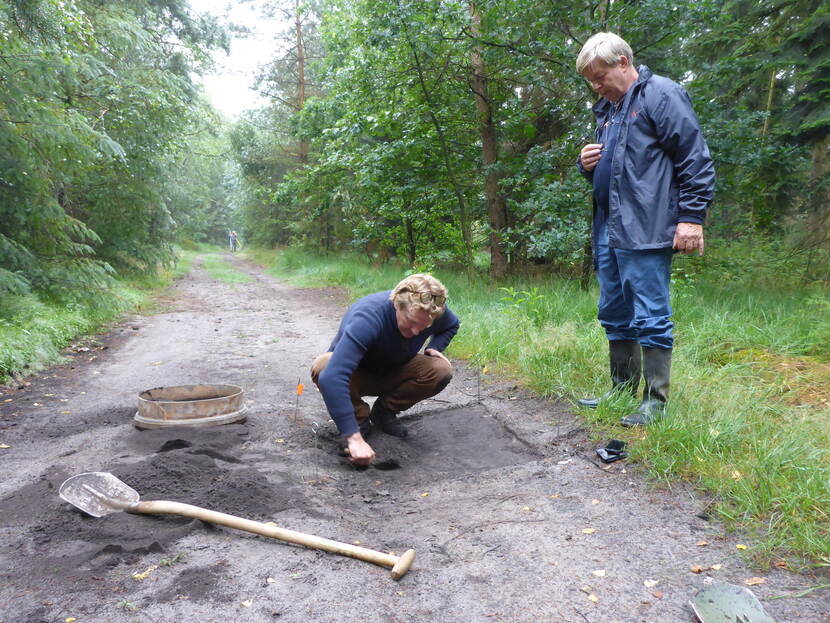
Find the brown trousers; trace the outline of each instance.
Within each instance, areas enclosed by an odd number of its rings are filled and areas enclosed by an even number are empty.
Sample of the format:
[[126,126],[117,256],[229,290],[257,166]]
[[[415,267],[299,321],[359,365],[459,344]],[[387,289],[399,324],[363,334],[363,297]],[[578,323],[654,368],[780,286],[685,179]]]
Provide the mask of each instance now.
[[[400,412],[427,398],[437,395],[445,388],[452,378],[452,367],[442,358],[418,354],[404,365],[381,374],[365,372],[359,369],[352,374],[350,381],[350,397],[356,418],[360,422],[369,417],[370,411],[369,405],[362,400],[363,396],[377,396],[388,409],[394,412]],[[316,358],[311,367],[311,379],[319,387],[318,379],[320,374],[327,366],[333,353],[326,352]]]

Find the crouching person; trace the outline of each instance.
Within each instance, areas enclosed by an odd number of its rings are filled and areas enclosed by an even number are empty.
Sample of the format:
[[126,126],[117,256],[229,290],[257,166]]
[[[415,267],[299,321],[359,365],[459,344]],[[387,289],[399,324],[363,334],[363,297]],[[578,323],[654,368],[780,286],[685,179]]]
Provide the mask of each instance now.
[[[329,350],[316,358],[311,367],[311,377],[321,392],[328,411],[348,449],[352,462],[357,465],[368,465],[375,459],[375,453],[366,440],[374,428],[399,438],[407,437],[408,432],[397,418],[397,414],[442,391],[452,378],[452,366],[443,353],[458,330],[461,321],[446,305],[447,289],[440,281],[427,274],[415,274],[404,279],[391,291],[378,292],[359,299],[347,310]],[[362,398],[366,396],[378,396],[371,408]],[[429,344],[422,354],[418,353],[429,338]]]

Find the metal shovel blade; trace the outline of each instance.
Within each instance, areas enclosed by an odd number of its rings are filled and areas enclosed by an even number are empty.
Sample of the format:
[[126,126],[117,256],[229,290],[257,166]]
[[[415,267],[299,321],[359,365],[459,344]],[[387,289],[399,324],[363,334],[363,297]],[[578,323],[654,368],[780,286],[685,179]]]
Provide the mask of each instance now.
[[101,517],[116,512],[124,511],[130,506],[139,502],[140,498],[139,493],[111,474],[106,472],[87,472],[72,477],[63,482],[59,490],[59,494],[62,499],[94,517]]

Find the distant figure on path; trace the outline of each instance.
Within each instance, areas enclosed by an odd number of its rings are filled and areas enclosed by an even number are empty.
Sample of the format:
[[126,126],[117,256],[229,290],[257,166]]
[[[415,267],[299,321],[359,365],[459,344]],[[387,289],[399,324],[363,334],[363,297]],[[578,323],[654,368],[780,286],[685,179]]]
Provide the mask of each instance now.
[[626,426],[649,425],[664,414],[668,393],[673,342],[669,285],[673,249],[683,253],[704,252],[703,224],[714,194],[715,174],[712,160],[687,92],[672,80],[653,74],[645,64],[635,69],[631,47],[617,35],[601,31],[587,40],[578,56],[575,68],[601,97],[593,108],[597,123],[594,142],[583,146],[577,162],[579,170],[593,185],[593,251],[600,289],[598,317],[609,341],[612,390],[599,398],[582,399],[578,403],[593,408],[615,391],[627,389],[636,394],[642,373],[646,384],[639,409],[620,420]]
[[[402,439],[409,433],[396,418],[398,413],[442,391],[452,379],[452,366],[443,353],[460,326],[459,318],[446,306],[447,290],[441,282],[428,274],[414,274],[399,282],[393,290],[374,293],[359,299],[346,311],[336,335],[327,352],[317,357],[311,366],[311,377],[321,392],[329,413],[346,444],[352,462],[357,465],[368,465],[375,459],[375,452],[365,440],[374,426],[388,434]],[[371,410],[362,396],[378,396]],[[430,342],[423,354],[418,354],[428,338]]]
[[238,247],[239,243],[238,236],[236,231],[231,231],[229,236],[230,252],[235,253]]

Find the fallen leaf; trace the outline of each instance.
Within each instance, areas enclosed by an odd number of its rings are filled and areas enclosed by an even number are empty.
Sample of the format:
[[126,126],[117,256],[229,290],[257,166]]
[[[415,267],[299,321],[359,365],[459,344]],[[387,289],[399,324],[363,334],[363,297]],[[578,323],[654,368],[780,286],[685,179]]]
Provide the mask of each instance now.
[[740,480],[744,477],[743,476],[741,472],[737,470],[733,470],[731,473],[731,478],[734,480]]
[[556,499],[561,497],[561,494],[557,493],[556,494],[550,495],[549,498],[552,499]]
[[279,438],[274,441],[279,444],[285,443],[285,440],[283,438]]
[[582,529],[582,531],[583,534],[592,534],[596,532],[596,529],[592,528],[586,528]]
[[265,525],[276,527],[278,527],[276,523],[271,521],[267,521],[269,522],[265,522]]
[[138,581],[142,581],[146,579],[152,572],[158,568],[157,564],[149,566],[144,572],[133,574],[132,578]]
[[708,541],[702,540],[698,542],[697,541],[696,545],[702,547],[708,546]]
[[532,511],[531,510],[531,508],[529,506],[525,506],[521,509],[526,512]]
[[658,585],[659,584],[659,580],[645,580],[643,583],[646,588],[652,588]]
[[592,588],[589,586],[585,585],[580,588],[581,591],[587,594],[591,594],[592,592]]
[[42,406],[41,403],[34,402],[33,404],[32,402],[33,406]]
[[662,599],[664,595],[665,594],[661,591],[659,590],[655,590],[650,593],[657,599]]
[[252,605],[252,600],[244,600],[246,601],[242,601],[241,604],[243,607],[250,608]]
[[73,623],[78,620],[75,618],[77,617],[68,617],[64,619],[64,623]]
[[762,584],[763,584],[767,581],[763,578],[759,577],[752,577],[745,580],[744,579],[744,584],[748,586],[752,586]]
[[719,571],[722,567],[722,564],[713,564],[710,568],[715,571]]
[[777,567],[780,568],[788,568],[788,564],[786,560],[778,560],[773,564]]
[[4,443],[0,443],[0,449],[7,449],[12,447]]
[[355,545],[359,545],[362,543],[358,540],[354,540],[353,543]]
[[421,497],[427,497],[429,496],[429,492],[423,492],[422,494],[421,492]]
[[62,411],[61,414],[71,414],[71,412],[69,411]]
[[603,570],[595,570],[591,573],[595,576],[600,578],[605,577],[607,571]]
[[747,545],[743,544],[737,544],[735,548],[741,550],[745,550],[749,547]]
[[594,505],[600,504],[600,500],[596,499],[592,499],[591,504]]
[[276,583],[276,581],[273,577],[269,577],[267,578],[266,579],[266,583],[272,584],[270,583]]
[[163,362],[161,361],[156,361],[158,362],[154,362],[150,365],[157,366],[162,365]]
[[396,591],[395,595],[396,594],[398,596],[404,596],[404,592],[400,591]]
[[704,571],[704,567],[703,567],[699,565],[693,565],[690,567],[690,571],[697,574],[701,573]]
[[588,600],[589,600],[594,603],[598,603],[599,599],[595,594],[592,593],[587,596]]

